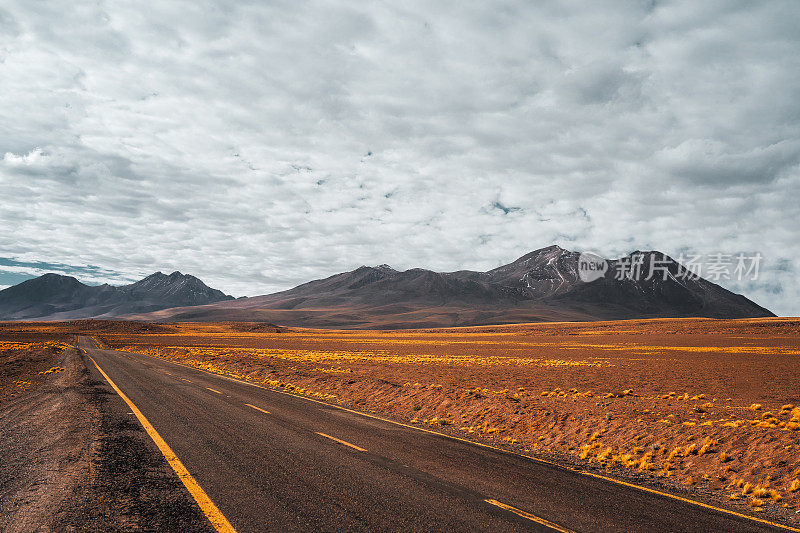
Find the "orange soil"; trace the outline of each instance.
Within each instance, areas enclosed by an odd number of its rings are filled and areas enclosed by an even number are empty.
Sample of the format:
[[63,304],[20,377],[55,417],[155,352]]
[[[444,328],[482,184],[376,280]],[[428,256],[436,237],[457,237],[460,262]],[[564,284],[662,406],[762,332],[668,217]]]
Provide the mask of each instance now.
[[712,498],[739,509],[763,510],[795,523],[800,499],[800,318],[741,320],[670,319],[583,323],[557,323],[404,331],[357,331],[292,329],[284,332],[248,332],[228,324],[178,324],[147,334],[106,329],[96,337],[113,348],[158,356],[265,384],[269,386],[386,414],[417,424],[442,426],[466,437],[563,458],[622,476],[654,479],[690,491],[712,491]]
[[19,397],[29,390],[34,389],[48,382],[65,368],[58,366],[63,349],[71,349],[68,336],[62,335],[49,335],[40,333],[31,335],[21,334],[16,332],[9,335],[0,325],[0,405],[9,400]]

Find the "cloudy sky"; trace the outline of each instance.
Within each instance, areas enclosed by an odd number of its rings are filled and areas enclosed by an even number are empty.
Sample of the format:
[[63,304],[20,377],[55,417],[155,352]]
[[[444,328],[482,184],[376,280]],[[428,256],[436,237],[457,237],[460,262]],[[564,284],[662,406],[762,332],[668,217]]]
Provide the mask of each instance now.
[[474,2],[146,2],[56,1],[2,0],[0,12],[0,287],[49,271],[69,272],[85,282],[127,282],[157,270],[188,272],[235,296],[267,293],[365,264],[389,263],[396,268],[489,269],[550,244],[616,257],[637,249],[657,249],[670,254],[760,252],[764,258],[757,281],[722,281],[779,314],[800,315],[798,220],[800,216],[800,11],[799,2],[592,2]]

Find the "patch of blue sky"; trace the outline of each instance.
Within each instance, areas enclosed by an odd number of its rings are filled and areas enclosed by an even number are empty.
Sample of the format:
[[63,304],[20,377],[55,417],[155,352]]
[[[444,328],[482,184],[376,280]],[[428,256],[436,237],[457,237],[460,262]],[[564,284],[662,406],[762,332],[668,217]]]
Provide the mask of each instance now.
[[9,258],[0,257],[0,288],[11,286],[47,273],[53,273],[75,277],[80,281],[88,285],[98,285],[103,283],[122,284],[129,283],[137,280],[126,275],[116,271],[92,265],[72,265],[39,261],[21,261]]

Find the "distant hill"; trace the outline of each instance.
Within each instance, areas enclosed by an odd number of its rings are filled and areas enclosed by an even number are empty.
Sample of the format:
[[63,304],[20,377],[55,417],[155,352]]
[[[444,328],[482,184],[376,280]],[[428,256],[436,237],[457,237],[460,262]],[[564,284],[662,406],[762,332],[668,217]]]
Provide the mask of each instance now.
[[102,317],[112,317],[125,314],[149,312],[167,308],[202,305],[234,299],[220,291],[209,287],[196,277],[176,272],[168,275],[157,272],[135,283],[117,287],[106,284],[98,286],[87,286],[73,277],[56,274],[46,274],[0,291],[0,320],[46,319],[51,320]]
[[[398,271],[386,265],[360,268],[303,284],[289,290],[267,295],[221,302],[197,307],[186,307],[128,316],[140,320],[171,321],[263,321],[292,326],[343,328],[402,328],[459,326],[524,322],[683,317],[735,318],[775,316],[770,311],[705,279],[682,277],[682,265],[658,252],[635,252],[627,257],[606,262],[608,269],[602,277],[588,283],[581,280],[578,269],[578,253],[552,246],[531,252],[509,264],[486,272],[464,271],[441,273],[420,269]],[[641,271],[647,275],[654,257],[660,261],[655,276],[625,277],[616,275],[622,264],[641,262]]]

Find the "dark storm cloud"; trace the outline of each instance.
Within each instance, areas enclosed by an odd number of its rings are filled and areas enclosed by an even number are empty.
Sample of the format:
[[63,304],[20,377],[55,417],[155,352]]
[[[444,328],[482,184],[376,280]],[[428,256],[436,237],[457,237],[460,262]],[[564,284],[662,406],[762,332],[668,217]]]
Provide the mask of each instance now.
[[761,251],[767,263],[761,280],[735,286],[764,305],[782,313],[799,313],[794,264],[800,250],[794,226],[800,189],[800,45],[796,28],[800,7],[796,2],[599,2],[591,6],[557,2],[452,3],[224,2],[164,2],[125,4],[102,1],[64,3],[19,1],[0,7],[0,224],[0,255],[22,262],[46,261],[77,267],[102,264],[107,270],[92,279],[124,280],[157,270],[191,272],[235,295],[269,292],[364,263],[449,270],[490,268],[551,242],[614,256],[636,249],[659,249],[676,256],[682,251]]

